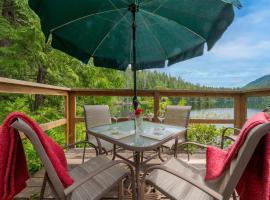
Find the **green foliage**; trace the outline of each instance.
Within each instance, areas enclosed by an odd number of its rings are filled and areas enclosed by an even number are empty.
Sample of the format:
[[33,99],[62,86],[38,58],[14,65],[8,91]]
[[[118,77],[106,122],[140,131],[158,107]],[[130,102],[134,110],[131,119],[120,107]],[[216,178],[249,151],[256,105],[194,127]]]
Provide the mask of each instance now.
[[[219,147],[221,143],[221,136],[223,132],[225,127],[218,128],[214,125],[198,124],[191,124],[188,129],[188,132],[187,137],[188,141],[191,141],[203,144],[217,146]],[[228,147],[231,143],[230,141],[226,140],[224,144],[224,147]],[[226,130],[226,135],[231,135],[233,134],[232,130],[228,130],[227,132]],[[194,146],[193,146],[190,148],[191,152],[195,152],[196,149],[198,149]]]

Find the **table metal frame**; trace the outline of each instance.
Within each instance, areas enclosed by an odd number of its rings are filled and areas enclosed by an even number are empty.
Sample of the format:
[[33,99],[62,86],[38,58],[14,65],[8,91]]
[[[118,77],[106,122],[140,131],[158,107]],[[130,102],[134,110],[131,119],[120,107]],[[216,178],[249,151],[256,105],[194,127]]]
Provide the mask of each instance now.
[[[155,157],[156,157],[156,155],[147,159],[147,160],[143,161],[142,154],[143,156],[143,152],[148,151],[157,150],[158,155],[161,160],[163,160],[160,154],[161,154],[159,148],[165,143],[171,140],[175,140],[175,148],[177,148],[178,141],[178,137],[186,131],[186,129],[187,128],[178,126],[178,128],[184,129],[183,130],[176,133],[174,133],[165,138],[161,140],[156,140],[157,142],[152,145],[146,147],[142,147],[134,146],[126,144],[123,142],[121,142],[121,139],[116,139],[107,135],[101,133],[96,131],[93,131],[93,128],[89,129],[91,130],[87,130],[94,136],[100,139],[102,139],[113,144],[114,144],[113,158],[114,160],[116,156],[117,157],[126,161],[133,165],[135,169],[135,179],[136,195],[137,195],[136,199],[140,199],[140,176],[141,166]],[[133,157],[134,157],[134,161],[133,162],[130,160],[120,155],[116,152],[116,146],[120,147],[120,148],[134,152]],[[120,122],[117,124],[124,123],[128,123],[126,122]],[[167,126],[164,123],[163,126]],[[94,127],[94,128],[98,128],[99,127]],[[151,123],[153,122],[149,122],[147,123]],[[142,137],[144,136],[139,136]]]

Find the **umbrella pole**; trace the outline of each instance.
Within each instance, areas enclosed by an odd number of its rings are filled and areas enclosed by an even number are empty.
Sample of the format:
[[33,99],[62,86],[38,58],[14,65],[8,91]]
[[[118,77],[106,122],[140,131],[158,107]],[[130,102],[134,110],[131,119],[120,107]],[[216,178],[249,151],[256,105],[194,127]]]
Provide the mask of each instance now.
[[137,94],[137,82],[136,65],[136,13],[138,10],[138,6],[134,3],[132,3],[129,7],[130,12],[131,10],[132,16],[132,36],[133,40],[132,44],[133,52],[133,59],[132,66],[134,77],[134,89],[133,106],[134,110],[136,110],[138,107],[139,101],[138,103]]

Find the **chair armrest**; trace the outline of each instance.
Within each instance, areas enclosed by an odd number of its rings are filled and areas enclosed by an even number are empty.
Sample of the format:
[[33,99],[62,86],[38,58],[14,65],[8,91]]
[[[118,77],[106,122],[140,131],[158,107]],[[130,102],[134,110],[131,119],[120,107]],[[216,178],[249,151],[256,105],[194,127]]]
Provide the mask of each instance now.
[[221,136],[221,142],[220,146],[221,144],[221,149],[225,148],[224,147],[224,140],[227,139],[232,140],[230,141],[235,141],[235,139],[229,136],[227,136],[225,135],[228,130],[234,130],[238,132],[239,132],[242,130],[237,128],[232,127],[228,127],[224,129]]
[[[118,160],[116,161],[112,161],[104,165],[97,170],[93,172],[88,174],[85,178],[77,182],[75,182],[64,190],[64,192],[66,196],[73,192],[74,190],[82,185],[97,175],[106,170],[116,165],[120,164],[124,164],[128,166],[131,172],[131,175],[134,181],[134,172],[133,167],[127,162],[122,160]],[[132,184],[134,185],[134,183],[132,180]]]
[[207,145],[194,142],[185,142],[177,144],[177,146],[189,145],[193,145],[203,148],[207,148]]
[[226,135],[224,134],[229,130],[234,130],[238,132],[239,132],[242,130],[237,128],[231,127],[227,127],[223,130],[222,135]]
[[146,176],[150,171],[157,170],[161,170],[171,174],[181,179],[182,179],[187,182],[201,190],[208,194],[216,199],[221,200],[223,199],[222,195],[217,192],[211,188],[206,185],[201,183],[186,175],[185,172],[181,172],[173,170],[165,166],[157,165],[155,166],[149,167],[144,173],[142,179],[142,183],[146,182],[145,181]]

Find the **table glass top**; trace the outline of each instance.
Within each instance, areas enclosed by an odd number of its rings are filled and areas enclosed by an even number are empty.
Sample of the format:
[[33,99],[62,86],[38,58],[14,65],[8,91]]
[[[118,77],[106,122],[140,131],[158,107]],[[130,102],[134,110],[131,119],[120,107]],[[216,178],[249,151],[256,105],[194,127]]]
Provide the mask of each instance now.
[[121,122],[115,124],[106,125],[95,127],[90,129],[90,132],[97,137],[104,139],[112,143],[116,143],[113,141],[117,141],[118,143],[126,145],[132,147],[147,147],[156,145],[160,143],[168,141],[169,138],[174,138],[178,135],[185,132],[186,128],[185,127],[168,125],[164,124],[155,123],[144,121],[142,123],[140,130],[138,129],[135,130],[135,123],[132,119],[131,121]]

